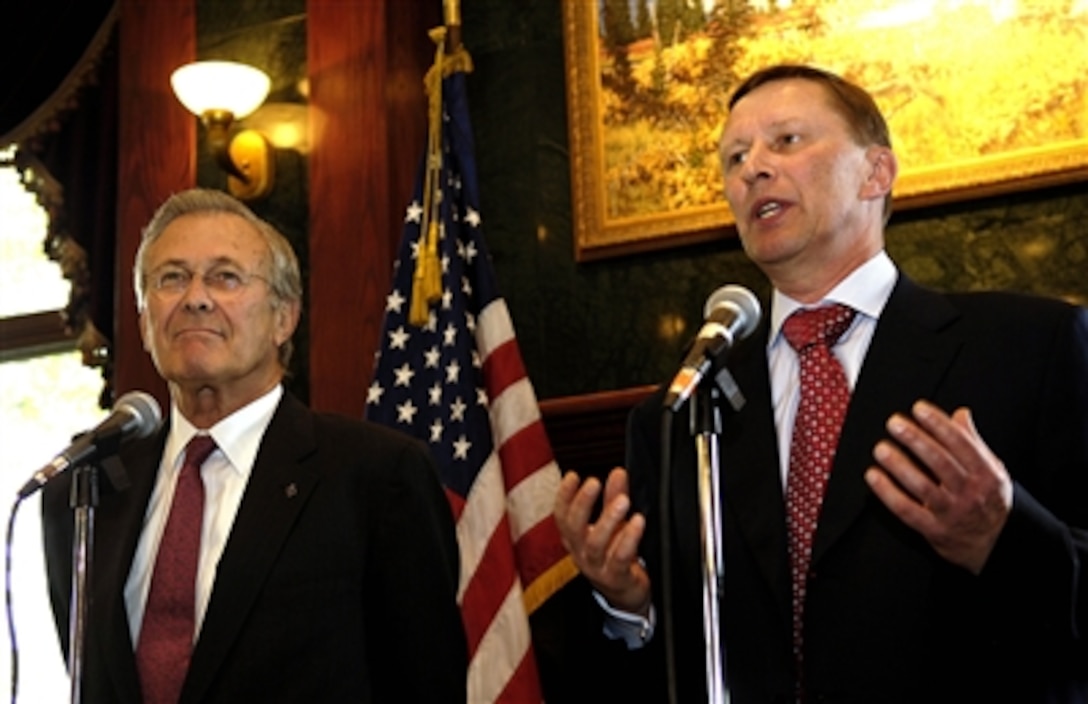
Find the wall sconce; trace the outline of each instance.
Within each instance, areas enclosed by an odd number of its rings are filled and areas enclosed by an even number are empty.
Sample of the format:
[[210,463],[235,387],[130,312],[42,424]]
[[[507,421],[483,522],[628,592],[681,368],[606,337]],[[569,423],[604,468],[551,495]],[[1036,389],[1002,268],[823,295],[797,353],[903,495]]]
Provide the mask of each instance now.
[[270,144],[261,133],[251,129],[244,130],[232,137],[229,131],[233,122],[250,114],[263,103],[270,89],[271,80],[263,71],[244,64],[224,61],[202,61],[185,65],[175,70],[171,76],[171,85],[180,102],[191,112],[200,117],[207,130],[208,144],[217,162],[228,174],[228,191],[242,200],[254,200],[269,194],[274,178],[274,155]]

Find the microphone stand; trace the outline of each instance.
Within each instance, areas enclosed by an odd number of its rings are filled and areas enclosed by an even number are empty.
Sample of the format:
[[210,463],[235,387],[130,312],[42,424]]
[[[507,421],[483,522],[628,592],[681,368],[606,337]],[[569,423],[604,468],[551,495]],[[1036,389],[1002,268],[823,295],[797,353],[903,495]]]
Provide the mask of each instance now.
[[99,500],[98,468],[94,463],[83,465],[78,465],[74,468],[70,496],[70,504],[74,512],[74,537],[72,549],[72,581],[69,620],[69,650],[68,667],[70,679],[70,700],[72,704],[79,704],[81,696],[86,633],[90,599],[89,588],[93,559],[94,529],[94,512]]
[[740,410],[745,400],[727,368],[723,366],[715,377],[715,385],[701,385],[689,401],[690,431],[694,439],[696,452],[698,497],[701,522],[703,589],[704,635],[706,643],[706,671],[708,704],[728,704],[728,691],[725,670],[726,655],[720,631],[720,605],[724,582],[724,573],[721,514],[722,504],[719,442],[722,426],[720,399],[724,394],[735,411]]

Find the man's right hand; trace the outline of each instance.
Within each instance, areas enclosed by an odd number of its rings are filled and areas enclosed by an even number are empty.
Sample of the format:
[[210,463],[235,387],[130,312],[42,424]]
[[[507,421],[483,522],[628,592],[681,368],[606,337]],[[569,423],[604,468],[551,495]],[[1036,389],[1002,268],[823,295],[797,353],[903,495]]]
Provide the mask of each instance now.
[[582,482],[577,472],[567,472],[561,481],[556,497],[554,513],[563,542],[577,566],[599,593],[616,609],[644,616],[649,615],[651,599],[649,576],[638,557],[638,545],[645,529],[645,517],[638,513],[628,516],[630,508],[627,472],[622,468],[615,468],[610,473],[605,484],[602,510],[597,522],[590,524],[590,516],[601,489],[601,482],[593,476]]

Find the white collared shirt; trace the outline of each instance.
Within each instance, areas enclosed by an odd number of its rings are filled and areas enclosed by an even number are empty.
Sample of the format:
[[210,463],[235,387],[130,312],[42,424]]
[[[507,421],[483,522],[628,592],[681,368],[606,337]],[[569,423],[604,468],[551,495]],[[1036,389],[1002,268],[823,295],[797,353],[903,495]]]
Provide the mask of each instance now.
[[[215,440],[217,447],[202,467],[201,475],[205,488],[205,502],[195,596],[196,606],[194,641],[201,628],[214,583],[216,570],[247,484],[262,439],[283,394],[282,386],[276,385],[271,391],[220,421],[206,432]],[[149,500],[140,537],[124,589],[124,596],[133,645],[137,643],[145,608],[155,559],[173,498],[185,448],[191,438],[200,432],[172,405],[171,425],[154,487]]]

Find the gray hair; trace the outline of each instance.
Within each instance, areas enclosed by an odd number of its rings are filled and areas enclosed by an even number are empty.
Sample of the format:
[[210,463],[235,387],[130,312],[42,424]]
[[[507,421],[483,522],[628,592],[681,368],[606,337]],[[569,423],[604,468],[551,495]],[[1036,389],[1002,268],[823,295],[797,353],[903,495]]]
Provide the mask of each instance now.
[[[296,303],[301,305],[303,293],[298,259],[288,240],[273,226],[253,213],[245,204],[225,192],[211,189],[195,188],[174,194],[159,207],[143,230],[141,242],[137,251],[133,273],[138,311],[143,311],[146,306],[147,285],[146,257],[150,247],[173,221],[185,215],[207,213],[222,213],[235,215],[250,223],[265,242],[271,255],[271,269],[266,275],[273,297],[273,305],[277,307],[285,303]],[[289,338],[279,349],[279,359],[283,368],[287,369],[294,347]]]

